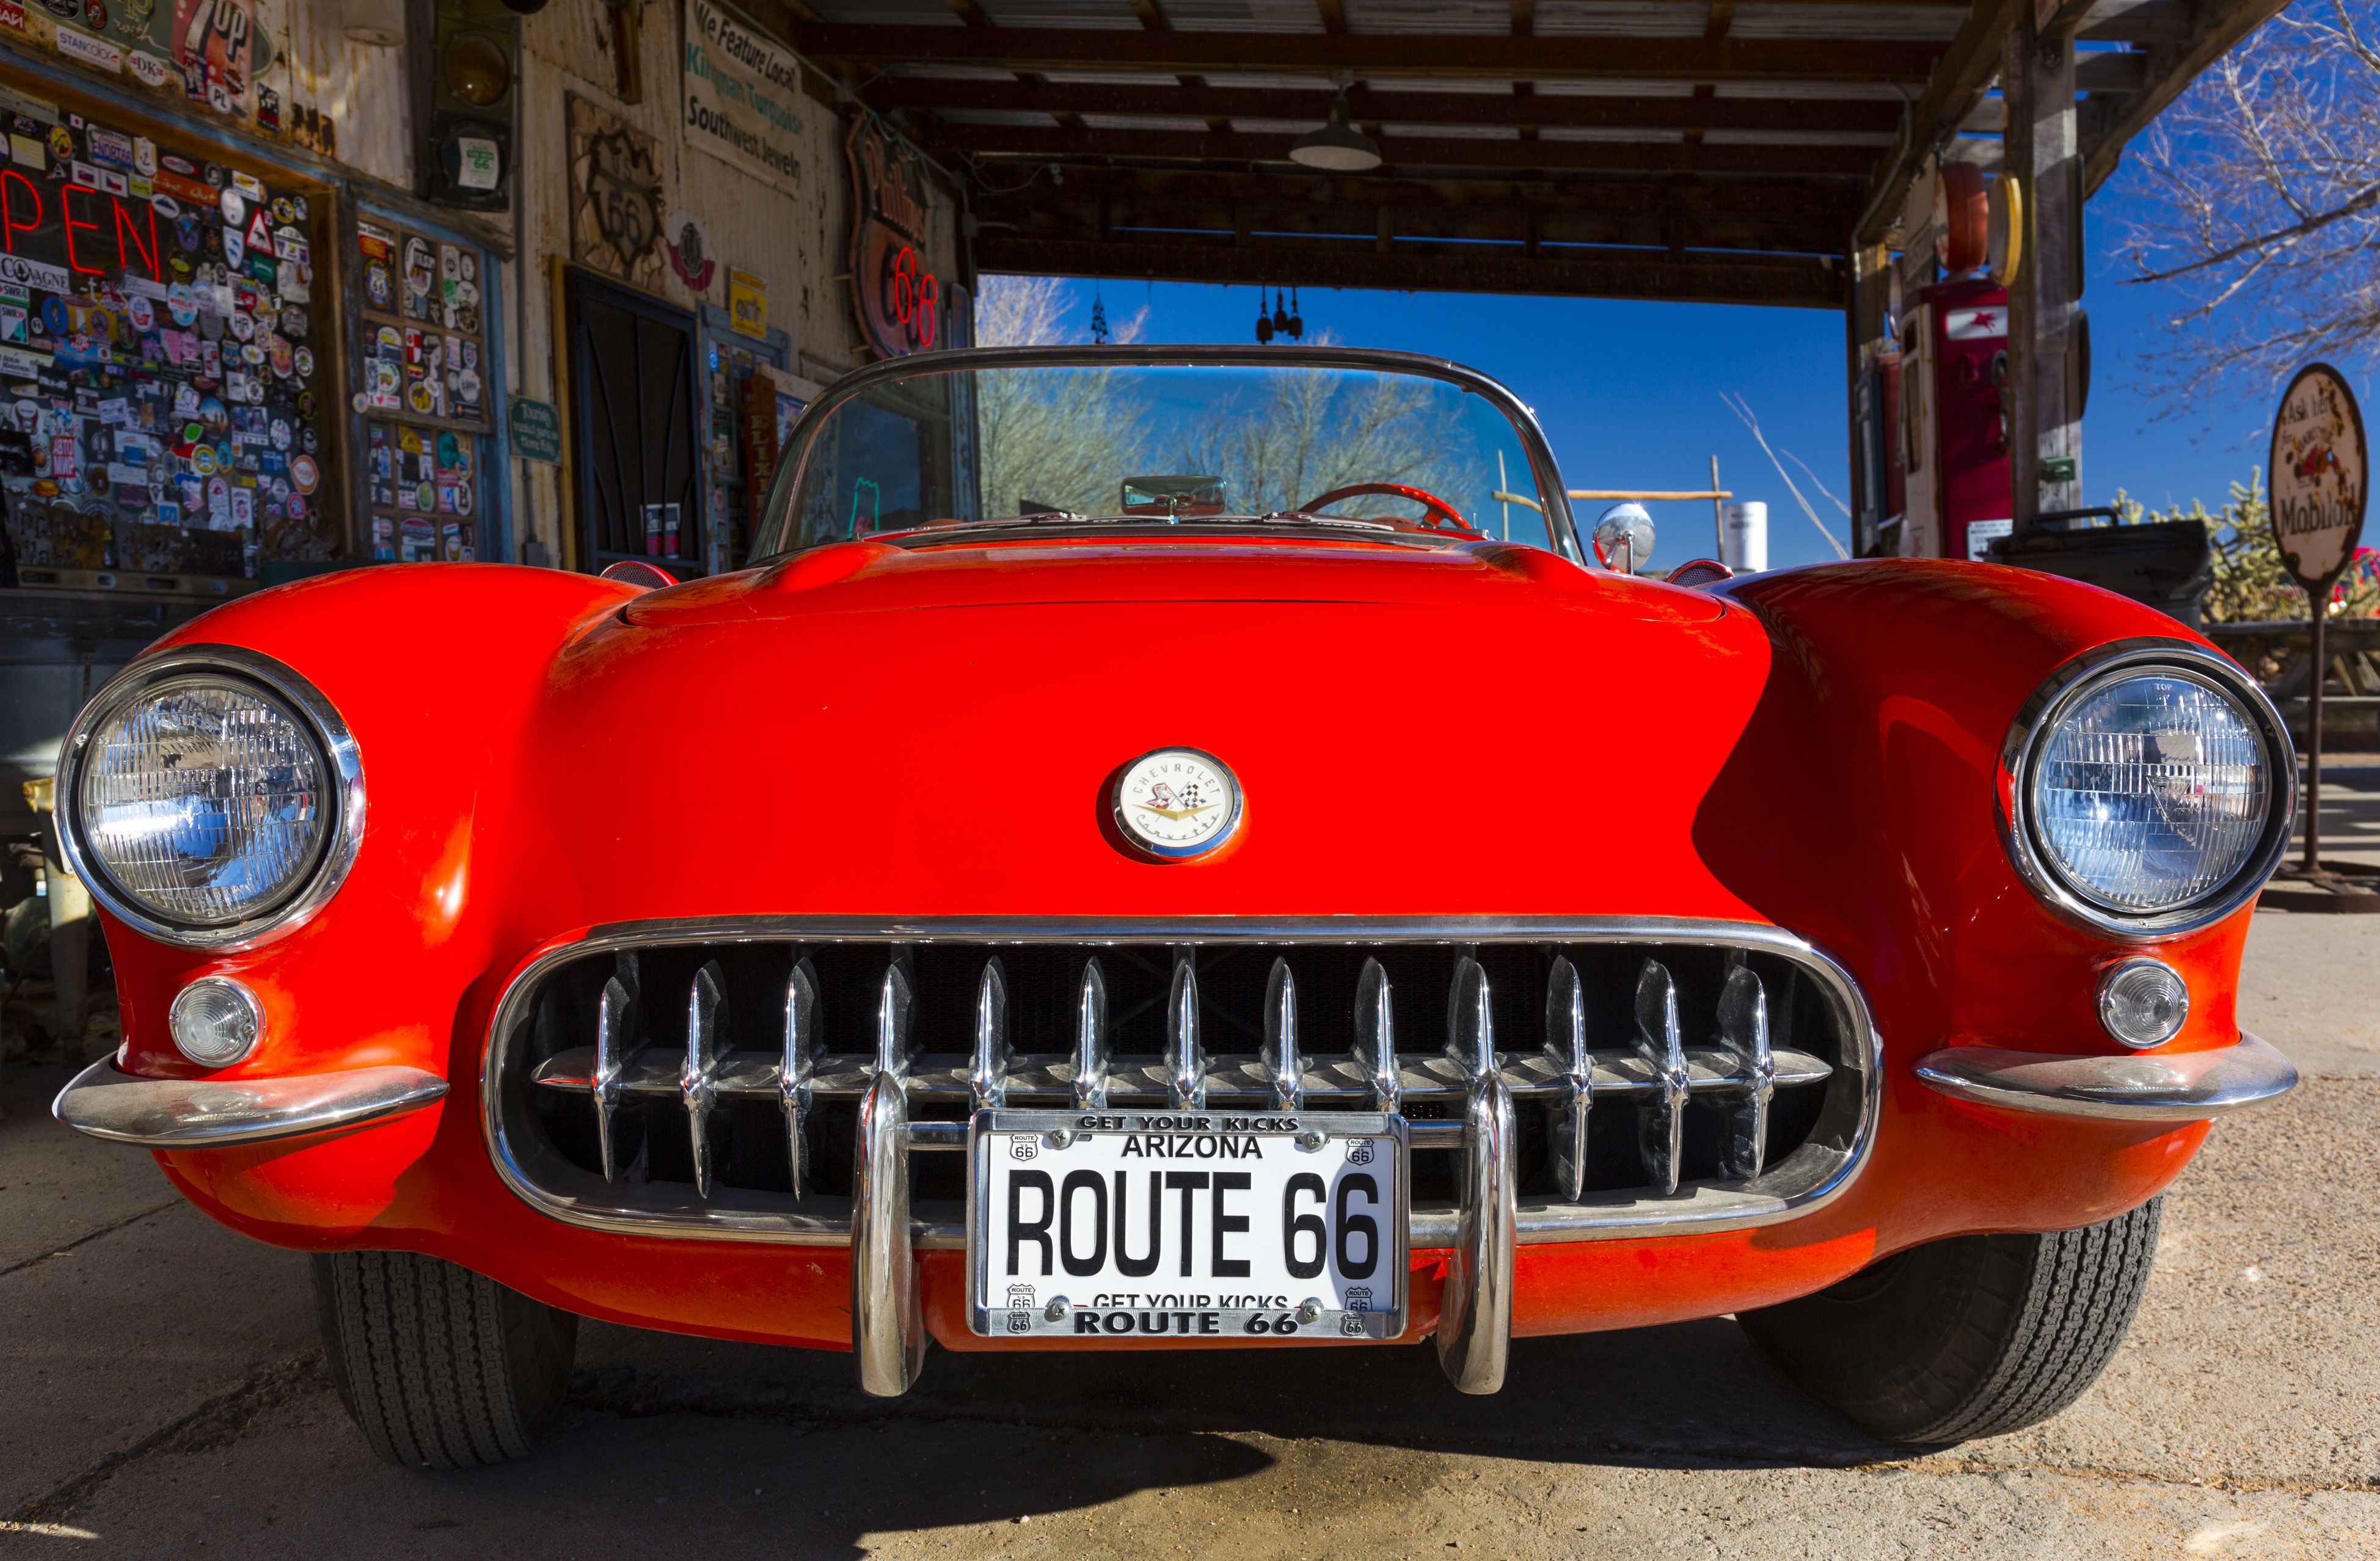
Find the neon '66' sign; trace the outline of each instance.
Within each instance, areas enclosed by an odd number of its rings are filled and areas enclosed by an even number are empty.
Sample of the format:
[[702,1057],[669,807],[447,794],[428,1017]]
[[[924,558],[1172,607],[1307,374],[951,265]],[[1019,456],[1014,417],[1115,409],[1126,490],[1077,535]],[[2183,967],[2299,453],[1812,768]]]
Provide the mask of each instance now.
[[851,282],[855,315],[863,339],[880,357],[899,357],[936,345],[941,284],[925,261],[928,219],[924,175],[916,154],[863,115],[855,122],[846,139],[846,158],[852,182]]

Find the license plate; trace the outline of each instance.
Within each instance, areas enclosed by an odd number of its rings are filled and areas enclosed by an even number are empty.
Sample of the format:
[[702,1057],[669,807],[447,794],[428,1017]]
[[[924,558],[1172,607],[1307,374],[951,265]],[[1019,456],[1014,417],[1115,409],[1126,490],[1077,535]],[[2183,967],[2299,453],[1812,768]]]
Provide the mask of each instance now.
[[977,1113],[972,1125],[968,1243],[972,1329],[981,1336],[1092,1338],[1225,1338],[1243,1343],[1318,1337],[1390,1339],[1402,1333],[1406,1301],[1407,1153],[1405,1121],[1390,1115],[994,1109]]

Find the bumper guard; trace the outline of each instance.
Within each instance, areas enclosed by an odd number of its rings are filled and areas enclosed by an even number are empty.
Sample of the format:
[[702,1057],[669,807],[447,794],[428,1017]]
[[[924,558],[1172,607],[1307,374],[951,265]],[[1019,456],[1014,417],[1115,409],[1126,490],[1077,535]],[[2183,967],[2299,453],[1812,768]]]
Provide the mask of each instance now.
[[1918,1060],[1914,1071],[1928,1086],[1959,1099],[2028,1113],[2149,1123],[2199,1121],[2275,1099],[2298,1084],[2299,1071],[2277,1048],[2245,1031],[2232,1047],[2193,1052],[2111,1056],[2046,1054],[1982,1047],[1939,1048]]
[[91,1136],[152,1149],[219,1148],[292,1138],[388,1119],[427,1107],[447,1094],[448,1082],[422,1070],[400,1066],[381,1066],[313,1074],[249,1079],[149,1079],[125,1073],[105,1058],[81,1072],[62,1090],[51,1107],[58,1121]]

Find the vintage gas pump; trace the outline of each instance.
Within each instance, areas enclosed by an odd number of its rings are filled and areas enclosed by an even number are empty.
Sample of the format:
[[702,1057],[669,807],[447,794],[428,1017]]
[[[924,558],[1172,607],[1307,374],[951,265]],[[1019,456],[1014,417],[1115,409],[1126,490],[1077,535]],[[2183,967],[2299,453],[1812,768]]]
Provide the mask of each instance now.
[[1949,163],[1941,168],[1937,186],[1936,242],[1948,279],[1919,290],[1900,321],[1902,447],[1905,463],[1905,510],[1898,551],[1903,555],[1990,560],[1990,543],[2011,533],[2007,398],[2009,371],[2007,292],[1986,273],[1989,215],[1982,174],[1970,163]]

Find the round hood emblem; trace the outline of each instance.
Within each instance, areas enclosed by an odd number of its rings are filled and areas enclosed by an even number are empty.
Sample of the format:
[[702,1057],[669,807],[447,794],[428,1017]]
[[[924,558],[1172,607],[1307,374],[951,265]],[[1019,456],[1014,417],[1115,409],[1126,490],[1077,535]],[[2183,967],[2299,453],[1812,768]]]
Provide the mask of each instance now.
[[1154,751],[1128,764],[1117,781],[1113,798],[1113,817],[1124,841],[1135,849],[1163,861],[1185,861],[1204,857],[1220,849],[1233,838],[1243,818],[1241,788],[1230,769],[1216,756],[1196,749],[1175,747]]

